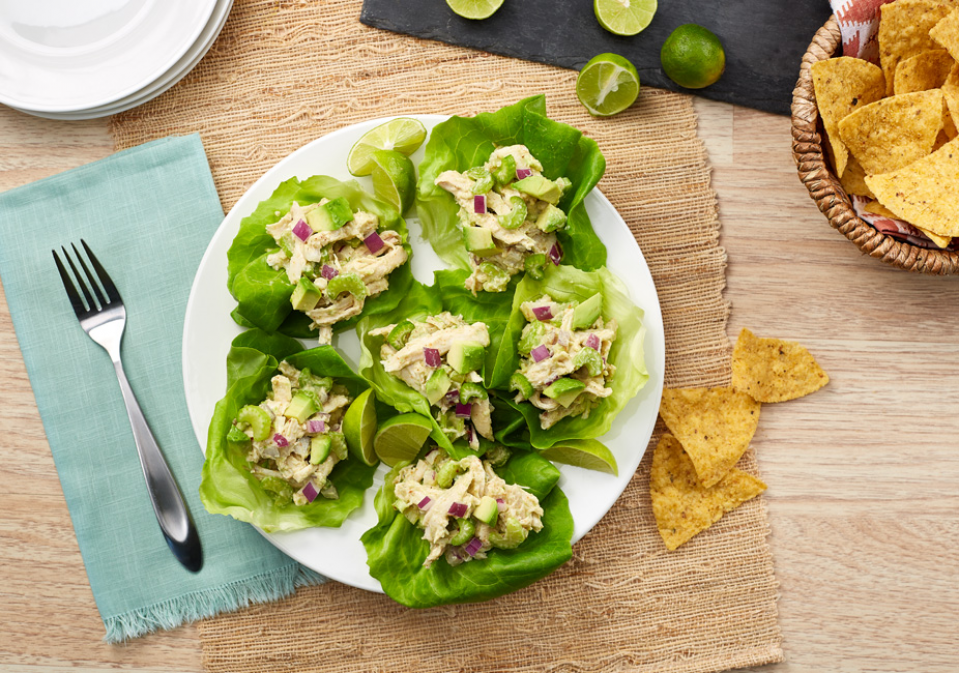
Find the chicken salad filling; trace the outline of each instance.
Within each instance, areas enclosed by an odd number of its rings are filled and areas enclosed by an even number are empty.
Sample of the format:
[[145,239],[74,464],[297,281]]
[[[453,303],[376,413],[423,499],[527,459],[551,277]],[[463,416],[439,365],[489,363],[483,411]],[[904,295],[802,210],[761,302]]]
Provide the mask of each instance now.
[[312,321],[311,327],[318,330],[319,344],[330,344],[334,325],[362,313],[366,299],[377,295],[389,288],[389,274],[406,262],[408,257],[401,235],[393,230],[378,231],[379,221],[377,215],[361,210],[353,211],[344,196],[302,206],[294,201],[289,212],[274,223],[265,227],[281,249],[267,256],[267,263],[276,270],[284,270],[295,287],[291,300],[294,309],[305,313]]
[[493,548],[512,549],[523,543],[531,531],[538,532],[543,528],[542,519],[544,512],[536,496],[517,485],[507,484],[493,469],[506,462],[510,454],[504,447],[495,446],[480,459],[474,455],[455,461],[441,449],[435,447],[422,459],[401,469],[394,479],[394,507],[412,523],[423,530],[423,539],[429,543],[430,551],[422,566],[429,567],[442,555],[451,566],[487,557],[486,553]]
[[319,497],[334,499],[338,497],[336,486],[328,479],[336,464],[347,458],[347,446],[342,430],[343,417],[352,400],[348,390],[329,377],[316,376],[308,369],[299,370],[284,361],[279,364],[279,371],[271,380],[271,390],[261,404],[244,406],[239,411],[229,435],[230,441],[251,442],[247,457],[251,471],[266,491],[271,492],[278,504],[293,503],[298,506],[309,504]]
[[565,176],[552,181],[542,174],[543,167],[524,144],[496,148],[485,163],[461,173],[453,170],[443,172],[435,179],[435,184],[452,194],[460,208],[459,213],[465,247],[468,251],[472,272],[464,286],[475,294],[479,291],[504,292],[512,276],[525,271],[535,278],[541,278],[547,263],[559,264],[562,254],[554,232],[566,227],[567,214],[557,205],[572,183]]
[[542,411],[539,422],[543,430],[548,429],[564,418],[574,416],[586,418],[601,401],[613,393],[608,384],[616,372],[609,360],[610,349],[617,336],[617,322],[613,319],[605,320],[602,316],[602,295],[597,293],[581,303],[558,303],[546,294],[535,300],[522,303],[521,310],[527,322],[519,340],[520,366],[510,379],[510,392],[516,391],[516,401],[528,401]]
[[486,352],[491,340],[485,323],[468,323],[460,317],[444,312],[418,321],[407,320],[370,331],[371,335],[385,337],[379,353],[384,370],[426,397],[435,411],[437,423],[451,442],[464,437],[472,449],[479,449],[481,436],[492,441],[493,435],[491,416],[493,409],[482,375]]

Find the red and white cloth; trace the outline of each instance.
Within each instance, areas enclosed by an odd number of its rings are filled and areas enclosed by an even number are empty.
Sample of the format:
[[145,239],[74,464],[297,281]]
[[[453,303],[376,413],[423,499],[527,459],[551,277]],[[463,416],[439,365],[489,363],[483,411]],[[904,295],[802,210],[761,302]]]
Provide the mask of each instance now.
[[842,36],[843,55],[864,59],[879,65],[879,54],[877,37],[879,20],[879,7],[893,0],[829,0],[840,27]]

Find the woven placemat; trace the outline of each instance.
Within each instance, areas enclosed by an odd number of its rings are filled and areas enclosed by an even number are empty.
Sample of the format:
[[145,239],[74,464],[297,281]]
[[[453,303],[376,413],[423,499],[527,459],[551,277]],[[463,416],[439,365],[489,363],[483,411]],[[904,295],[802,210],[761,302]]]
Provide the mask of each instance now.
[[[723,298],[725,253],[720,246],[716,201],[690,98],[649,88],[632,109],[612,119],[593,120],[574,98],[575,73],[378,31],[360,25],[358,0],[315,2],[237,1],[222,36],[198,68],[163,97],[112,120],[118,150],[167,135],[200,132],[225,209],[230,207],[256,178],[296,148],[335,129],[372,117],[419,113],[471,114],[496,108],[535,93],[546,92],[549,115],[580,128],[597,140],[609,163],[600,186],[633,230],[655,278],[666,326],[668,386],[718,386],[729,382],[728,307]],[[595,529],[574,547],[574,559],[550,577],[526,589],[488,603],[414,611],[385,598],[333,582],[303,589],[290,599],[201,622],[199,629],[206,668],[213,672],[314,671],[716,671],[782,660],[781,635],[777,620],[777,588],[766,538],[769,532],[762,498],[751,501],[675,552],[667,553],[654,524],[648,491],[651,449],[622,497]],[[756,459],[749,451],[739,466],[755,474]]]

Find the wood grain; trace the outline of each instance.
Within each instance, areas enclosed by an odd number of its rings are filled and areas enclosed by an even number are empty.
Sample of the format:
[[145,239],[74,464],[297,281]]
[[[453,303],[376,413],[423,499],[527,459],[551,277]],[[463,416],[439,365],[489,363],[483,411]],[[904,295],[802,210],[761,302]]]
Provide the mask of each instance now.
[[[831,384],[813,396],[765,408],[754,443],[769,490],[766,499],[773,531],[771,542],[782,593],[780,605],[787,661],[752,671],[767,673],[850,671],[953,673],[959,668],[959,514],[959,278],[935,278],[900,272],[865,256],[826,223],[799,182],[790,154],[789,119],[699,100],[700,132],[710,153],[729,260],[727,298],[732,302],[731,339],[746,325],[758,334],[795,339],[808,346],[831,376]],[[121,647],[101,643],[103,633],[5,303],[0,294],[0,501],[0,671],[22,673],[124,670],[201,672],[200,645],[193,626],[152,635]],[[77,123],[42,121],[0,107],[0,191],[109,155],[113,146],[105,120]]]

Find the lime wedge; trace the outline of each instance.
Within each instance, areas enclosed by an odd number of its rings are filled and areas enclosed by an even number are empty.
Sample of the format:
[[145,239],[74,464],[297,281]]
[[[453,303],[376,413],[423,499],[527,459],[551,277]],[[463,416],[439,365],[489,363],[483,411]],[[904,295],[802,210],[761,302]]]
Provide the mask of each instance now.
[[657,0],[594,0],[594,12],[601,26],[616,35],[627,36],[635,35],[645,29],[651,22],[657,10]]
[[418,120],[409,118],[398,118],[375,127],[360,138],[351,149],[347,159],[347,168],[353,176],[363,176],[370,175],[373,169],[372,154],[378,150],[395,150],[408,156],[415,152],[426,138],[426,130],[423,124]]
[[627,59],[612,53],[605,53],[592,58],[580,71],[576,84],[576,92],[580,101],[593,116],[609,116],[619,113],[631,106],[638,97],[640,86],[638,71]]
[[390,418],[381,425],[375,436],[373,444],[376,455],[387,465],[391,467],[401,461],[412,460],[420,450],[430,434],[433,428],[431,421],[427,418],[417,413],[407,413]]
[[614,456],[605,445],[595,439],[583,439],[581,440],[565,440],[563,444],[554,446],[541,452],[544,457],[554,462],[566,464],[607,473],[618,476],[618,467]]
[[414,165],[406,155],[394,150],[378,150],[372,154],[371,158],[373,163],[372,180],[376,197],[396,207],[402,216],[413,202],[416,182]]
[[500,8],[504,0],[446,0],[447,4],[451,8],[453,12],[462,17],[469,19],[478,20],[485,19],[493,15]]
[[375,408],[375,398],[372,389],[366,389],[351,404],[344,416],[342,429],[350,452],[358,459],[366,465],[374,465],[378,459],[374,451],[374,438],[377,428],[377,420]]

